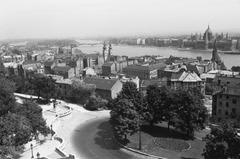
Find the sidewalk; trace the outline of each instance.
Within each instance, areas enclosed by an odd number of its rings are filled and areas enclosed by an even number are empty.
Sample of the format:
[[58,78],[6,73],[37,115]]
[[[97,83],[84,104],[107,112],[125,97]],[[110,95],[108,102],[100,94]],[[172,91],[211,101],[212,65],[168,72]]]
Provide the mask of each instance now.
[[[109,111],[106,110],[102,111],[96,111],[94,112],[86,110],[80,106],[75,104],[64,102],[66,101],[56,100],[61,102],[61,105],[66,105],[72,108],[72,113],[71,117],[66,117],[60,118],[60,121],[57,127],[52,127],[59,137],[63,138],[65,143],[65,147],[64,152],[75,155],[75,159],[79,159],[79,156],[77,156],[71,145],[71,135],[73,130],[80,124],[86,122],[86,121],[91,119],[105,116],[109,116]],[[49,137],[44,138],[40,138],[40,140],[44,143],[40,144],[35,142],[37,141],[32,141],[26,144],[25,147],[25,152],[21,154],[21,155],[20,159],[30,159],[32,155],[30,144],[34,145],[33,146],[33,154],[35,158],[38,151],[40,154],[40,156],[44,157],[48,157],[52,159],[56,159],[62,157],[57,153],[55,151],[56,146],[60,144],[58,141],[49,139],[52,137],[47,136]],[[42,107],[43,111],[43,116],[46,120],[48,126],[49,125],[50,127],[51,123],[55,120],[55,114],[52,113],[48,110],[53,108],[52,105],[39,105]],[[38,98],[35,96],[27,95],[15,93],[15,95],[17,95],[26,98]],[[17,100],[20,102],[22,101]]]

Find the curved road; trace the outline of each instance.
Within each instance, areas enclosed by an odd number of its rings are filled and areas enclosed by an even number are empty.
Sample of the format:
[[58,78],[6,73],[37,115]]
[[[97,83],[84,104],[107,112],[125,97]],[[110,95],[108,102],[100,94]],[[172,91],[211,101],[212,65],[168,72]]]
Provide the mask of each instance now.
[[75,128],[72,134],[71,139],[71,143],[74,149],[77,154],[76,155],[84,159],[142,159],[147,157],[145,156],[141,156],[137,154],[133,153],[121,148],[113,141],[111,137],[112,135],[111,127],[109,123],[109,118],[96,118],[98,119],[93,119],[83,124],[82,124]]

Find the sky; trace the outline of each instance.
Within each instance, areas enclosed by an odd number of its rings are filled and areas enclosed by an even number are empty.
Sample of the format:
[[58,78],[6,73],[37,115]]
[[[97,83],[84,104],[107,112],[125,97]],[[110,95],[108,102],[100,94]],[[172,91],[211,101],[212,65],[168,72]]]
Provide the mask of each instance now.
[[150,35],[176,34],[189,33],[189,34],[202,33],[206,30],[209,24],[210,28],[214,33],[224,31],[230,32],[237,29],[240,30],[240,0],[0,0],[0,39],[37,38],[58,38],[77,37],[100,36],[127,36]]

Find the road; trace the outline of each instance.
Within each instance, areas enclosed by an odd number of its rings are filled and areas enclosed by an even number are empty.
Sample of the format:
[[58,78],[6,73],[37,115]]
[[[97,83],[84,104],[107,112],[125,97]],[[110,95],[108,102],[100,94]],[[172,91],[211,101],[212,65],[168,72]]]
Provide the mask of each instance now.
[[139,159],[143,159],[147,157],[145,156],[141,156],[137,154],[128,151],[119,147],[111,138],[112,134],[111,127],[109,123],[109,118],[96,118],[98,119],[91,120],[85,123],[80,125],[76,128],[74,130],[72,134],[71,141],[71,143],[79,158],[88,159]]

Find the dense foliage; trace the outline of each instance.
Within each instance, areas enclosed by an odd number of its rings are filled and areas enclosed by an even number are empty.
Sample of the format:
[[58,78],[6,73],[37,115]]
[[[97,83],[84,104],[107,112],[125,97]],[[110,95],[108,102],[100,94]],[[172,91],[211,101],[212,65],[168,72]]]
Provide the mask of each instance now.
[[50,77],[39,74],[34,74],[36,75],[31,76],[28,81],[28,88],[31,89],[37,94],[39,100],[40,96],[41,97],[45,99],[49,102],[51,98],[57,99],[55,98],[60,97],[62,91],[56,83],[54,79],[52,79],[51,75]]
[[235,127],[234,129],[234,124],[232,121],[228,120],[224,120],[216,127],[212,127],[211,130],[210,134],[203,138],[203,141],[207,143],[206,144],[203,155],[205,159],[212,159],[212,158],[216,159],[220,159],[237,158],[240,154],[240,138],[237,133]]
[[23,144],[27,143],[33,135],[39,132],[45,135],[49,132],[49,128],[46,125],[46,123],[42,116],[42,110],[37,104],[30,101],[26,101],[22,104],[16,103],[14,94],[15,88],[15,84],[11,81],[7,79],[0,75],[0,158],[5,158],[6,156],[10,156],[15,159],[18,155],[18,150],[20,150]]
[[72,101],[77,103],[84,104],[88,98],[89,99],[94,93],[95,89],[95,85],[88,85],[79,80],[73,80],[72,84],[71,85],[71,93]]
[[[207,118],[207,110],[203,103],[203,97],[204,97],[198,88],[172,90],[165,87],[160,88],[156,85],[151,85],[147,87],[146,97],[143,97],[142,93],[137,89],[135,84],[131,82],[126,82],[123,86],[122,91],[118,95],[116,99],[114,99],[108,103],[108,107],[112,109],[110,113],[111,117],[110,121],[113,127],[114,132],[119,136],[122,137],[127,135],[131,135],[139,130],[139,125],[138,120],[142,121],[146,121],[150,123],[150,125],[164,121],[168,123],[168,129],[170,125],[184,132],[188,135],[193,134],[195,130],[203,129]],[[133,125],[137,123],[134,127]]]
[[106,107],[107,101],[101,98],[100,96],[92,95],[87,101],[85,107],[87,110],[94,110],[105,109]]
[[127,138],[127,135],[132,135],[137,132],[140,128],[140,125],[139,120],[144,118],[145,113],[144,108],[145,110],[144,104],[145,106],[144,101],[142,93],[138,91],[138,90],[135,83],[131,82],[125,82],[123,86],[122,91],[118,94],[117,98],[116,98],[111,101],[110,102],[112,109],[110,113],[111,119],[110,117],[110,122],[113,128],[113,130],[116,136],[120,138]]

